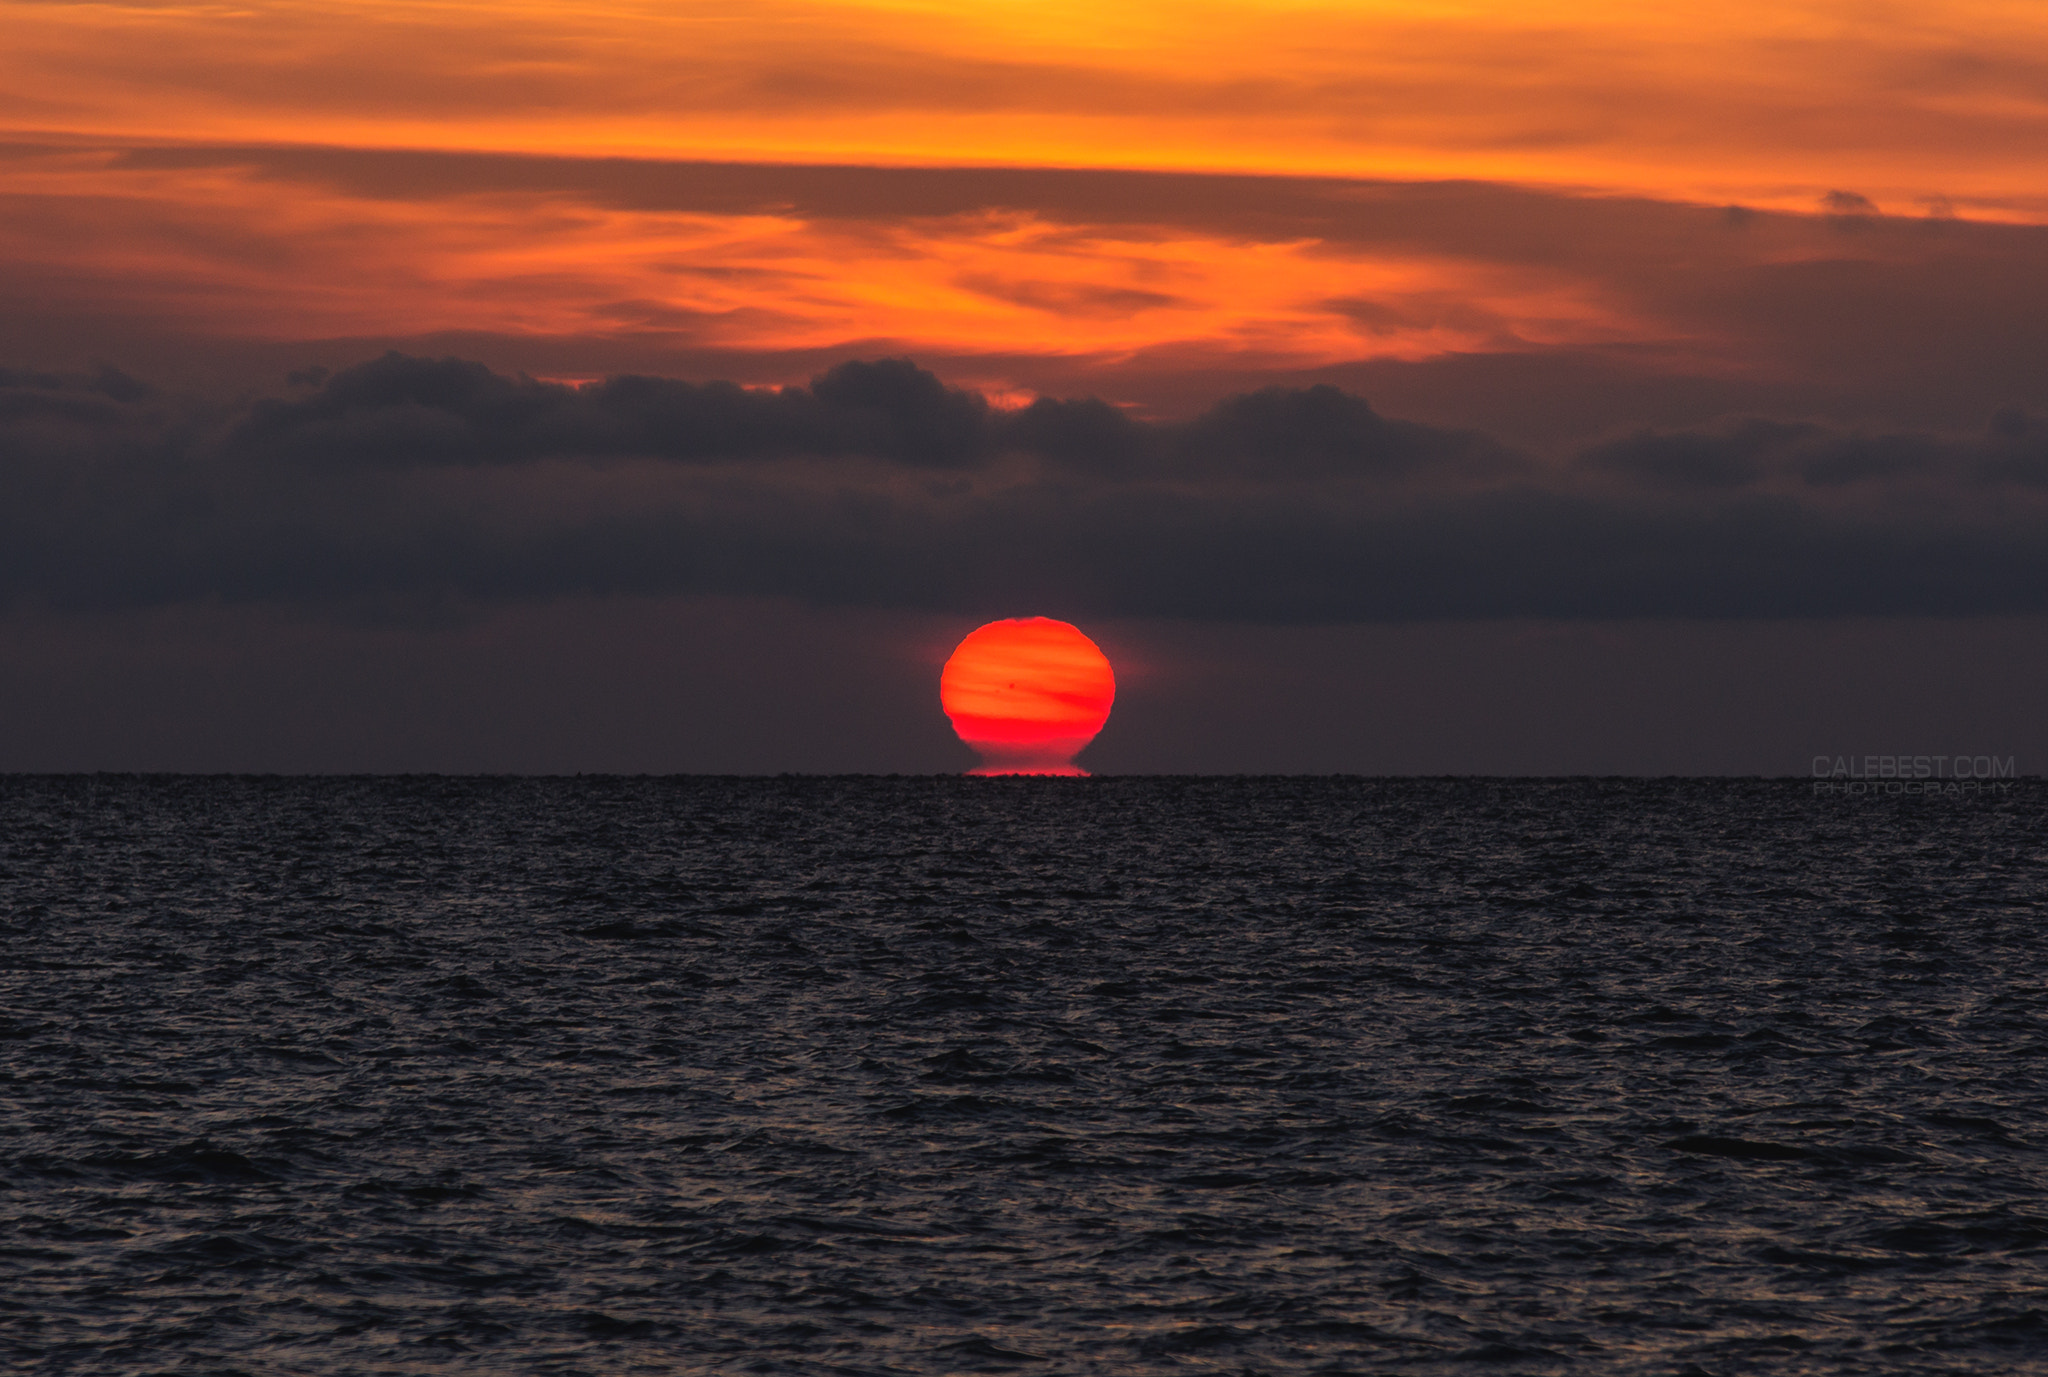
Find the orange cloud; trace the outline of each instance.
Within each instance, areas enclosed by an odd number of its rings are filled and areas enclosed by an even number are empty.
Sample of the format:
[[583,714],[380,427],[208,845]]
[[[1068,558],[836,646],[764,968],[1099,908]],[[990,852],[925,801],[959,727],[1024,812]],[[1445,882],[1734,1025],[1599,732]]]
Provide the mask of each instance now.
[[2034,176],[2048,91],[2048,10],[2010,0],[1953,0],[1933,8],[1816,0],[1664,11],[1606,1],[1531,8],[1515,0],[1293,0],[1289,3],[1138,3],[1117,9],[999,0],[841,3],[675,0],[595,4],[319,2],[52,5],[0,3],[10,39],[0,61],[0,127],[91,135],[804,161],[973,163],[1482,178],[1791,207],[1847,183],[1889,209],[1940,196],[1971,213],[2031,217],[2047,209]]
[[190,329],[283,339],[470,331],[567,336],[656,335],[729,350],[829,349],[869,340],[965,355],[1012,350],[1111,358],[1169,346],[1202,346],[1303,366],[1364,357],[1424,357],[1448,351],[1639,337],[1643,329],[1592,280],[1405,245],[1335,245],[1299,224],[1271,225],[1263,235],[1173,223],[1080,223],[1045,210],[994,208],[937,214],[857,217],[620,206],[562,192],[489,190],[420,195],[366,195],[304,183],[289,188],[228,154],[213,166],[134,166],[102,154],[40,150],[8,163],[9,213],[0,223],[0,254],[43,281],[97,282],[97,294],[174,318]]
[[498,352],[495,362],[560,373],[734,366],[748,382],[795,381],[847,355],[914,354],[960,382],[1023,394],[1058,376],[1127,401],[1114,378],[1171,373],[1231,387],[1264,376],[1575,351],[1658,373],[1721,377],[1860,371],[1889,395],[1906,366],[1952,367],[1975,405],[2035,395],[2000,371],[2031,352],[2041,261],[2027,222],[2048,217],[2036,172],[2048,87],[2048,10],[2002,0],[1963,0],[1931,10],[1812,0],[1675,15],[1615,4],[1337,0],[1123,5],[1111,16],[1066,0],[931,0],[405,4],[376,0],[62,5],[0,2],[0,347],[41,347],[62,329],[85,355],[119,355],[112,321],[159,339],[562,341],[556,353]]
[[[796,382],[850,355],[912,354],[961,383],[1025,394],[1051,386],[1136,401],[1121,379],[1169,373],[1200,382],[1191,404],[1277,374],[1564,354],[1610,359],[1638,373],[1779,380],[1856,375],[1883,396],[1955,394],[1942,423],[1968,422],[2038,391],[2024,362],[2038,356],[2048,276],[2037,227],[1880,215],[1846,192],[1791,216],[1486,186],[1046,169],[868,169],[262,146],[91,146],[47,140],[0,151],[0,351],[37,351],[68,329],[90,356],[130,360],[121,330],[178,340],[349,341],[317,356],[334,366],[399,341],[413,349],[476,348],[465,339],[557,343],[490,354],[502,365],[555,375],[710,369],[752,382]],[[1474,377],[1446,417],[1470,419],[1498,385]],[[1344,375],[1384,399],[1383,383]]]

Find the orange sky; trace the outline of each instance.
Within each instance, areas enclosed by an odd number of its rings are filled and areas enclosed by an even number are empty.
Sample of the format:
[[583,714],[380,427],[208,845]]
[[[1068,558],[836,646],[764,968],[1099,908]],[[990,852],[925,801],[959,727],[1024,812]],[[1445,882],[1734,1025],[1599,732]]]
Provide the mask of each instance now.
[[[593,191],[577,179],[363,172],[293,158],[353,149],[391,169],[402,153],[543,155],[561,165],[622,156],[647,172],[700,162],[1298,174],[1395,182],[1469,178],[1556,194],[1788,211],[1817,226],[1850,218],[2048,222],[2038,174],[2048,96],[2048,10],[2036,4],[1730,3],[1683,15],[1630,4],[1413,3],[1184,3],[1103,7],[1033,0],[831,3],[423,3],[1,4],[0,247],[16,309],[151,322],[159,332],[274,340],[405,338],[464,332],[511,338],[641,342],[743,353],[1065,357],[1107,367],[1147,357],[1281,369],[1550,349],[1648,349],[1711,373],[1778,364],[1748,333],[1641,281],[1702,264],[1925,258],[1926,248],[1775,227],[1734,244],[1701,230],[1659,247],[1661,268],[1523,252],[1508,221],[1475,221],[1446,236],[1353,234],[1334,212],[1256,216],[1265,194],[1247,183],[1237,220],[1153,206],[1140,182],[1083,211],[1018,195],[818,213],[798,196],[710,200]],[[960,380],[1028,390],[1027,371],[992,361]]]
[[2040,122],[2048,96],[2048,9],[2012,0],[1951,0],[1937,5],[1841,0],[1661,8],[1629,4],[1337,0],[1101,5],[1028,0],[940,0],[924,3],[421,3],[296,3],[4,4],[9,49],[0,62],[0,121],[17,130],[158,138],[809,161],[888,161],[1310,172],[1376,177],[1478,177],[1804,209],[1818,193],[1847,184],[1890,209],[1941,196],[1959,207],[2032,217],[2048,206],[2037,182]]

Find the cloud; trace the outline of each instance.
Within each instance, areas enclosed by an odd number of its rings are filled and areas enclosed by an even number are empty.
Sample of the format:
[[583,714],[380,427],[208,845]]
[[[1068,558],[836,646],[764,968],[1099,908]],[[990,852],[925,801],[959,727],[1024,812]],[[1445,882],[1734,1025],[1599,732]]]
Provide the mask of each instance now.
[[1098,394],[1185,417],[1227,392],[1327,381],[1370,396],[1385,414],[1488,427],[1526,442],[1742,414],[1850,417],[1902,428],[1968,426],[2013,401],[2048,406],[2048,227],[1962,219],[1935,228],[1917,214],[1866,217],[1847,235],[1802,192],[1803,215],[1759,208],[1737,229],[1713,207],[1458,181],[1409,182],[1070,169],[780,165],[223,144],[135,145],[0,144],[10,213],[0,217],[0,356],[54,366],[108,357],[155,378],[234,371],[269,383],[288,369],[349,364],[387,348],[484,360],[503,373],[668,375],[791,384],[846,358],[904,354],[988,389]]
[[1516,452],[1476,432],[1384,418],[1362,398],[1331,386],[1264,389],[1227,398],[1186,422],[1143,421],[1097,399],[1046,399],[1006,411],[901,359],[843,363],[800,387],[765,389],[629,375],[577,387],[500,373],[473,361],[390,355],[299,384],[300,396],[231,404],[176,397],[121,374],[0,373],[0,596],[64,608],[253,602],[297,607],[316,615],[438,615],[482,604],[608,593],[719,593],[958,613],[1173,617],[1283,624],[1503,617],[1752,617],[2043,612],[2048,602],[2048,426],[2022,411],[2003,412],[1981,433],[1863,432],[1810,421],[1742,419],[1714,428],[1640,432],[1587,448],[1564,463]]
[[949,468],[972,461],[987,443],[987,403],[977,394],[945,387],[936,377],[903,360],[843,363],[804,388],[749,390],[729,382],[700,383],[625,374],[584,388],[503,376],[480,363],[452,358],[418,359],[394,353],[333,375],[318,374],[318,392],[302,400],[260,400],[226,440],[225,454],[304,463],[387,468],[514,464],[552,456],[585,459],[625,456],[698,462],[768,455],[864,455],[917,467]]
[[342,8],[39,4],[10,7],[9,45],[0,52],[0,112],[14,128],[147,135],[150,141],[228,137],[340,145],[629,150],[714,149],[776,161],[834,155],[855,162],[987,162],[1331,170],[1400,166],[1462,176],[1691,196],[1790,195],[1846,178],[1891,198],[1895,189],[2037,202],[2041,31],[2027,7],[1984,4],[1857,12],[1853,26],[1739,4],[1688,16],[1680,43],[1661,14],[1529,7],[1500,0],[1450,7],[1291,4],[1282,24],[1260,7],[1139,4],[1088,17],[1080,42],[1067,15],[1039,7],[762,0],[739,6],[420,7],[367,1]]
[[1821,199],[1823,209],[1833,215],[1843,217],[1875,217],[1880,213],[1876,204],[1863,194],[1834,189],[1825,193]]

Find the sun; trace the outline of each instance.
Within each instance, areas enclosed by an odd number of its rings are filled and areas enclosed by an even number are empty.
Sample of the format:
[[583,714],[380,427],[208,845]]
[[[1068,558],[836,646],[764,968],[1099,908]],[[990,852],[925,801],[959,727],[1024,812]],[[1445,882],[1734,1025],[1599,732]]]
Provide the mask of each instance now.
[[1108,718],[1116,691],[1111,664],[1097,645],[1072,624],[1044,617],[997,620],[975,630],[962,641],[942,669],[940,702],[959,737],[984,758],[975,775],[1033,774],[1079,776],[1087,774],[1073,763],[1073,757],[1093,739]]

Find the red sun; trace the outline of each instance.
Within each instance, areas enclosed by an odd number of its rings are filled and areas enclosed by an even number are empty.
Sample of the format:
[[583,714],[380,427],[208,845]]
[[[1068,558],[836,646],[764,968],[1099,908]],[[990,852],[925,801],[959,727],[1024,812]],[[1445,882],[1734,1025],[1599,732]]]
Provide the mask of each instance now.
[[1110,663],[1094,642],[1072,625],[1042,616],[995,621],[976,629],[959,644],[941,672],[941,704],[961,739],[983,756],[984,764],[970,773],[978,775],[1016,774],[1085,775],[1071,760],[1102,728],[1114,701],[1115,683]]

